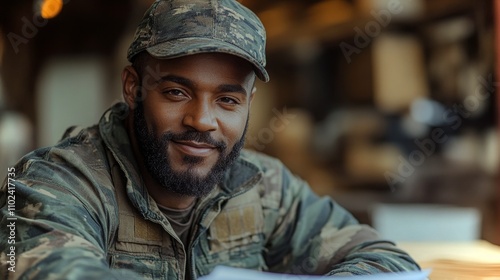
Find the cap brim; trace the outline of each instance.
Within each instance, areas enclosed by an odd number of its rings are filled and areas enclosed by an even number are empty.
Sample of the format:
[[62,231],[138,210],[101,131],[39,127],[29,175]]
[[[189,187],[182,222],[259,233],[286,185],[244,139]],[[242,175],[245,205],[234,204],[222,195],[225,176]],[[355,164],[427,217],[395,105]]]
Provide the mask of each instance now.
[[269,82],[269,76],[264,66],[240,48],[234,45],[213,39],[207,38],[183,38],[178,40],[164,42],[148,48],[146,49],[153,57],[161,59],[168,59],[201,53],[224,53],[234,55],[244,59],[251,63],[254,67],[257,77],[264,82]]

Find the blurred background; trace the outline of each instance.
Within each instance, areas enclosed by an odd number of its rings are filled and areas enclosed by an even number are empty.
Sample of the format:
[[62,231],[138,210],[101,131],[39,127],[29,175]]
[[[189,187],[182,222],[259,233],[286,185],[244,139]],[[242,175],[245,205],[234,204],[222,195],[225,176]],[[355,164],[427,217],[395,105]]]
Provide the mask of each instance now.
[[[309,182],[318,194],[331,196],[363,222],[373,225],[386,237],[403,241],[426,240],[467,240],[484,239],[500,245],[500,206],[498,116],[497,76],[495,46],[497,4],[492,0],[242,0],[241,2],[259,15],[267,29],[268,38],[267,53],[270,83],[258,83],[246,145],[252,149],[278,157],[296,174]],[[97,122],[106,108],[121,100],[120,70],[126,65],[126,51],[138,22],[152,0],[0,0],[0,176],[4,178],[7,168],[32,149],[55,144],[68,126],[75,125],[87,126]]]

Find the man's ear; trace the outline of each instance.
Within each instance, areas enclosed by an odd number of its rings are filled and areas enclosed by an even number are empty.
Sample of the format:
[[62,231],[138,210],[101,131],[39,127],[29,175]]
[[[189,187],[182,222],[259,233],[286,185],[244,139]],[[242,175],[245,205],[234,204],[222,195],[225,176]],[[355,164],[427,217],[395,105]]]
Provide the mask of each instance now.
[[250,95],[249,99],[250,101],[249,100],[250,107],[252,102],[252,101],[257,90],[258,89],[254,86]]
[[136,105],[136,103],[141,97],[136,95],[140,94],[140,77],[136,71],[133,67],[129,65],[124,68],[122,72],[122,88],[124,100],[128,104],[129,108],[134,109]]

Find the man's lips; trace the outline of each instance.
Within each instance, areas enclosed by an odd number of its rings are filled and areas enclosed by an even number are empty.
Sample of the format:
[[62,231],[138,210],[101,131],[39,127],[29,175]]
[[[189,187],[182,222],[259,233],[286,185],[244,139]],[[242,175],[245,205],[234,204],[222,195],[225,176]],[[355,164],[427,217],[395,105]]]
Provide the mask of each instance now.
[[212,152],[217,151],[217,148],[214,146],[206,143],[202,143],[193,141],[172,141],[175,147],[183,153],[187,154],[188,155],[200,157],[205,157],[211,154]]

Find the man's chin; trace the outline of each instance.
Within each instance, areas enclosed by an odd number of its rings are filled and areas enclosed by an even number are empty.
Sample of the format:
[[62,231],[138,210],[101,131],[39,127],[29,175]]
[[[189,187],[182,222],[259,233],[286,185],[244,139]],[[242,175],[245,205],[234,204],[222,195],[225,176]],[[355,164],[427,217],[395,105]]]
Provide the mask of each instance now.
[[206,178],[214,169],[218,162],[219,158],[217,157],[207,157],[185,156],[178,158],[172,157],[169,158],[174,159],[170,163],[173,172],[179,174],[183,173],[187,173],[200,179]]
[[176,176],[180,175],[185,178],[189,178],[193,180],[201,181],[206,180],[210,171],[211,170],[205,170],[205,168],[194,167],[190,166],[192,167],[188,167],[179,169],[173,169],[172,171]]
[[201,197],[209,193],[215,185],[219,183],[222,174],[217,172],[213,173],[211,169],[199,167],[181,168],[171,169],[167,176],[166,173],[156,177],[157,181],[162,185],[165,190],[182,196]]

